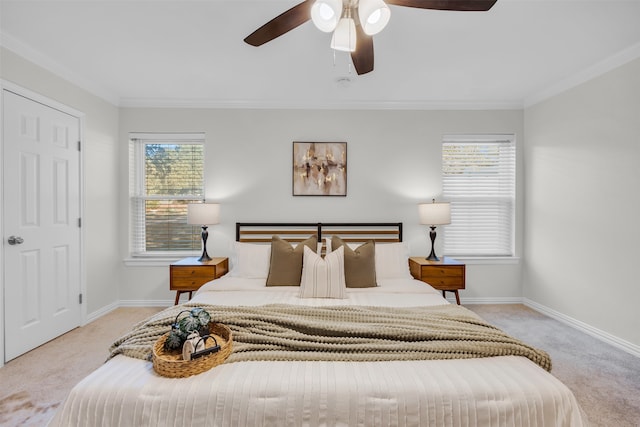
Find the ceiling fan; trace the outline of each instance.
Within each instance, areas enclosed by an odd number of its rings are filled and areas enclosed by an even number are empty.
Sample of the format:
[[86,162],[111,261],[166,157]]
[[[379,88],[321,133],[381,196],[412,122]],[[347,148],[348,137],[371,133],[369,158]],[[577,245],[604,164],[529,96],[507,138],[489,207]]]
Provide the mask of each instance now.
[[365,74],[372,71],[374,67],[373,35],[381,31],[386,25],[390,17],[390,11],[388,5],[393,5],[417,8],[456,11],[488,11],[498,0],[334,0],[306,0],[291,8],[268,22],[256,30],[243,40],[247,43],[254,46],[260,46],[288,32],[311,19],[317,28],[325,32],[333,32],[331,47],[336,50],[346,51],[350,52],[352,61],[358,75]]

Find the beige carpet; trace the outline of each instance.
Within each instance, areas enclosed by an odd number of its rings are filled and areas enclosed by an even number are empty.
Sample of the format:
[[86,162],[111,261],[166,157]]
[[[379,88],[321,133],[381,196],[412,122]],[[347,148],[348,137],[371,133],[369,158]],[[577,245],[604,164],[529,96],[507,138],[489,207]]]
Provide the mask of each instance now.
[[468,305],[467,307],[491,323],[499,327],[509,334],[546,351],[550,354],[553,364],[552,373],[571,389],[585,412],[592,426],[613,427],[640,427],[640,359],[573,328],[522,305]]
[[30,426],[37,427],[44,426],[55,414],[56,410],[73,386],[88,374],[104,363],[108,355],[108,349],[112,342],[130,329],[132,325],[161,310],[161,308],[119,308],[83,327],[75,329],[7,363],[0,370],[0,426]]
[[[566,384],[573,391],[593,426],[640,427],[640,359],[608,345],[592,337],[521,305],[473,305],[467,307],[512,335],[550,352],[554,366],[552,373]],[[160,310],[159,308],[119,308],[88,325],[70,332],[6,364],[0,371],[0,426],[45,426],[71,388],[81,379],[104,362],[109,345],[137,322]]]

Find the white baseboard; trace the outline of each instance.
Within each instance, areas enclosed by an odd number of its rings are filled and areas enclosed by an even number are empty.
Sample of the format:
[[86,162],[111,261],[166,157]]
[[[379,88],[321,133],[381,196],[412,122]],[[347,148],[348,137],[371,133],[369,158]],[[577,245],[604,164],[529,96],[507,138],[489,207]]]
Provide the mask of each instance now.
[[103,316],[116,309],[121,305],[116,301],[93,312],[87,315],[87,317],[84,322],[83,326],[94,321]]
[[522,303],[526,306],[576,329],[635,356],[640,358],[640,346],[634,344],[606,332],[598,329],[578,320],[526,298],[523,298]]
[[[522,304],[523,302],[521,297],[468,297],[462,298],[461,296],[461,305],[472,304]],[[447,296],[447,300],[450,302],[455,303],[455,298],[453,297]]]
[[173,300],[120,300],[103,307],[87,315],[86,321],[84,322],[83,326],[94,321],[116,309],[122,307],[167,307],[173,305]]

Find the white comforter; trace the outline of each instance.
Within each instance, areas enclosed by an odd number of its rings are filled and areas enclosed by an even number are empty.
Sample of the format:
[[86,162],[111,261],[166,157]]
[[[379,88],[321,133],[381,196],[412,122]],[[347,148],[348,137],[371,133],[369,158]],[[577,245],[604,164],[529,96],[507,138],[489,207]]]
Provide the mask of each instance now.
[[[72,391],[52,422],[53,426],[332,426],[584,426],[580,408],[570,390],[553,376],[526,358],[512,356],[463,360],[372,362],[245,362],[220,365],[204,373],[185,379],[169,379],[156,375],[150,363],[118,355],[80,382]],[[264,279],[245,279],[226,276],[202,287],[192,301],[220,305],[254,305],[281,303],[319,306],[324,305],[423,306],[447,303],[437,291],[421,282],[409,279],[379,281],[379,287],[372,289],[349,289],[345,300],[323,299],[299,299],[297,288],[264,286]]]

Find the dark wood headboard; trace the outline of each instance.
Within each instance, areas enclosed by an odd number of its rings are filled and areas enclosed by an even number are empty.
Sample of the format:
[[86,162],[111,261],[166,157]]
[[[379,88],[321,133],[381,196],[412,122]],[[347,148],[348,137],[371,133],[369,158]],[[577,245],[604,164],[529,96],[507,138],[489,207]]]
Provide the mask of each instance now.
[[277,235],[291,242],[300,242],[314,234],[318,236],[318,241],[337,234],[347,243],[358,243],[373,240],[377,242],[402,242],[402,223],[280,223],[245,223],[237,222],[236,227],[236,242],[266,243],[271,241],[273,235]]

